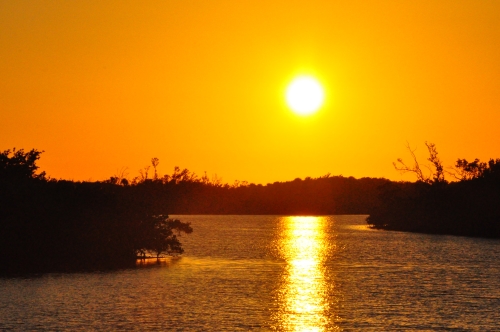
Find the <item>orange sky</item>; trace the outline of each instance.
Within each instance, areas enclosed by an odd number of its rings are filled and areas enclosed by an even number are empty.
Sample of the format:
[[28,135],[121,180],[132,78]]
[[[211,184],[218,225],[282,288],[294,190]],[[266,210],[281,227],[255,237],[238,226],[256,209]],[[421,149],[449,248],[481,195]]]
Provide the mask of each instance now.
[[[200,0],[138,1],[0,1],[0,149],[19,148],[45,150],[39,165],[52,177],[79,180],[103,180],[126,166],[131,178],[154,157],[160,158],[159,173],[170,173],[176,165],[199,173],[215,174],[231,184],[235,179],[258,183],[292,180],[297,177],[331,175],[382,177],[398,180],[414,178],[400,175],[391,164],[399,157],[409,160],[405,147],[407,141],[418,149],[416,154],[426,159],[424,140],[435,143],[445,165],[452,165],[457,158],[500,158],[500,1],[421,1],[268,1]],[[284,91],[287,83],[297,74],[309,74],[317,77],[325,87],[326,105],[313,116],[303,117],[292,114],[284,103]]]

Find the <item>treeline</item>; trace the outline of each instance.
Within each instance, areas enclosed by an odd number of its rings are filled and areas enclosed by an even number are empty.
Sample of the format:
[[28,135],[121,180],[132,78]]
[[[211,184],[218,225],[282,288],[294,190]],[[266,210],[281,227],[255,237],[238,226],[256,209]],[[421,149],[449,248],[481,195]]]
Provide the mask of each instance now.
[[[122,176],[114,176],[104,182],[134,189],[129,192],[136,196],[149,195],[158,206],[167,209],[172,214],[200,214],[299,215],[363,214],[368,214],[375,206],[379,205],[377,194],[378,187],[391,181],[385,179],[367,178],[357,179],[350,177],[324,175],[317,178],[308,177],[304,179],[297,178],[292,181],[269,183],[265,185],[237,181],[231,185],[222,183],[221,179],[215,176],[211,179],[205,174],[201,177],[188,170],[175,167],[174,172],[170,175],[159,176],[157,170],[159,161],[156,157],[151,160],[153,169],[147,167],[140,171],[140,176],[130,180]],[[150,179],[149,173],[153,173]]]
[[41,152],[36,150],[27,151],[14,149],[0,152],[0,272],[71,270],[78,269],[120,267],[135,264],[136,257],[148,254],[161,255],[171,251],[182,252],[182,247],[176,235],[181,232],[189,234],[192,230],[189,224],[168,218],[166,209],[154,203],[153,193],[146,191],[136,192],[135,188],[99,182],[78,182],[48,179],[44,172],[38,174],[36,162],[40,157]]
[[[205,174],[200,177],[186,169],[175,168],[171,175],[159,176],[158,171],[159,159],[151,159],[151,166],[140,171],[137,177],[129,179],[122,175],[111,177],[105,181],[85,182],[51,179],[43,172],[39,172],[36,164],[42,151],[6,150],[0,153],[0,272],[33,271],[116,267],[134,264],[137,257],[151,255],[160,256],[170,252],[183,252],[182,246],[177,235],[193,231],[189,224],[168,218],[168,214],[238,214],[303,215],[369,214],[367,221],[373,228],[431,233],[489,237],[500,237],[500,159],[484,162],[459,159],[452,171],[446,171],[438,157],[434,144],[427,144],[434,172],[426,177],[410,148],[414,163],[409,167],[400,159],[395,166],[401,171],[415,173],[418,181],[414,183],[389,181],[385,179],[344,177],[327,175],[265,185],[236,182],[232,185],[225,184],[217,177],[210,178]],[[458,182],[448,182],[444,175],[453,176]]]
[[182,253],[182,247],[176,234],[180,232],[187,233],[192,231],[190,225],[168,218],[167,214],[272,214],[295,215],[368,214],[378,203],[376,193],[378,186],[389,183],[386,179],[358,179],[327,175],[317,178],[296,179],[292,181],[261,185],[237,182],[232,185],[224,184],[216,176],[211,179],[205,174],[200,177],[186,169],[175,168],[173,174],[162,176],[158,174],[159,159],[151,159],[151,166],[140,171],[138,176],[132,179],[121,176],[114,176],[105,181],[85,182],[52,179],[43,172],[39,172],[36,163],[43,152],[36,150],[27,151],[14,149],[0,152],[0,271],[31,271],[96,267],[122,266],[135,263],[136,256],[159,255],[174,251]]
[[[400,158],[395,165],[397,170],[414,173],[417,177],[417,183],[400,183],[390,182],[381,187],[379,193],[380,205],[371,211],[367,221],[372,227],[381,229],[455,235],[500,238],[500,159],[491,159],[487,162],[481,162],[478,158],[471,162],[464,159],[458,159],[454,167],[448,171],[443,167],[434,144],[426,143],[429,154],[428,160],[431,164],[432,173],[426,176],[414,154],[414,150],[409,149],[413,160],[413,165],[407,166]],[[449,183],[446,179],[447,175],[457,181]]]

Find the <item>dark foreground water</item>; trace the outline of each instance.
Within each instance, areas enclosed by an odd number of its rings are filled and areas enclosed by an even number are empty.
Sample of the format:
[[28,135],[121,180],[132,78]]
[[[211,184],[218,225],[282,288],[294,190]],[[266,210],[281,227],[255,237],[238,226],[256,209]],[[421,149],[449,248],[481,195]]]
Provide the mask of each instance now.
[[405,330],[432,331],[441,330],[500,331],[500,241],[447,236],[440,236],[368,230],[363,216],[296,217],[262,216],[177,216],[183,221],[192,223],[195,233],[181,238],[187,252],[180,258],[170,258],[157,263],[153,260],[136,268],[111,272],[96,272],[69,274],[47,274],[14,278],[0,278],[0,329],[69,331],[88,330],[131,330],[216,331],[259,330],[296,331],[398,331]]

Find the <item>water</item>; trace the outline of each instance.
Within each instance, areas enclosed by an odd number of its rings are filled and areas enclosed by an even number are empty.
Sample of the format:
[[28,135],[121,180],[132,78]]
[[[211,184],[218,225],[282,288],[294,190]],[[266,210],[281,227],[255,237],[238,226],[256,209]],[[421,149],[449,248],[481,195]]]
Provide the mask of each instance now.
[[136,268],[109,272],[34,275],[15,278],[0,278],[0,329],[77,331],[82,330],[115,330],[236,331],[240,330],[297,331],[385,331],[417,330],[500,331],[500,241],[447,236],[439,236],[370,230],[365,226],[365,216],[297,217],[262,216],[176,216],[193,224],[194,233],[181,238],[186,251],[182,257],[148,262]]

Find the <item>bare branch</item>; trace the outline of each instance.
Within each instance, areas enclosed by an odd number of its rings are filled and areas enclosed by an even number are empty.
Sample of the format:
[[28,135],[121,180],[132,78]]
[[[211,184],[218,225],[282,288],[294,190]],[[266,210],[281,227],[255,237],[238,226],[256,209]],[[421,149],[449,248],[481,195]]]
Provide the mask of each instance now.
[[407,146],[406,146],[409,152],[413,159],[414,164],[411,168],[405,164],[401,158],[397,158],[397,163],[393,161],[393,164],[396,170],[400,171],[402,173],[406,173],[410,172],[413,173],[417,176],[417,180],[420,181],[427,183],[431,183],[430,177],[427,177],[423,174],[417,159],[415,155],[416,148],[414,149],[411,148],[408,142],[407,141]]

